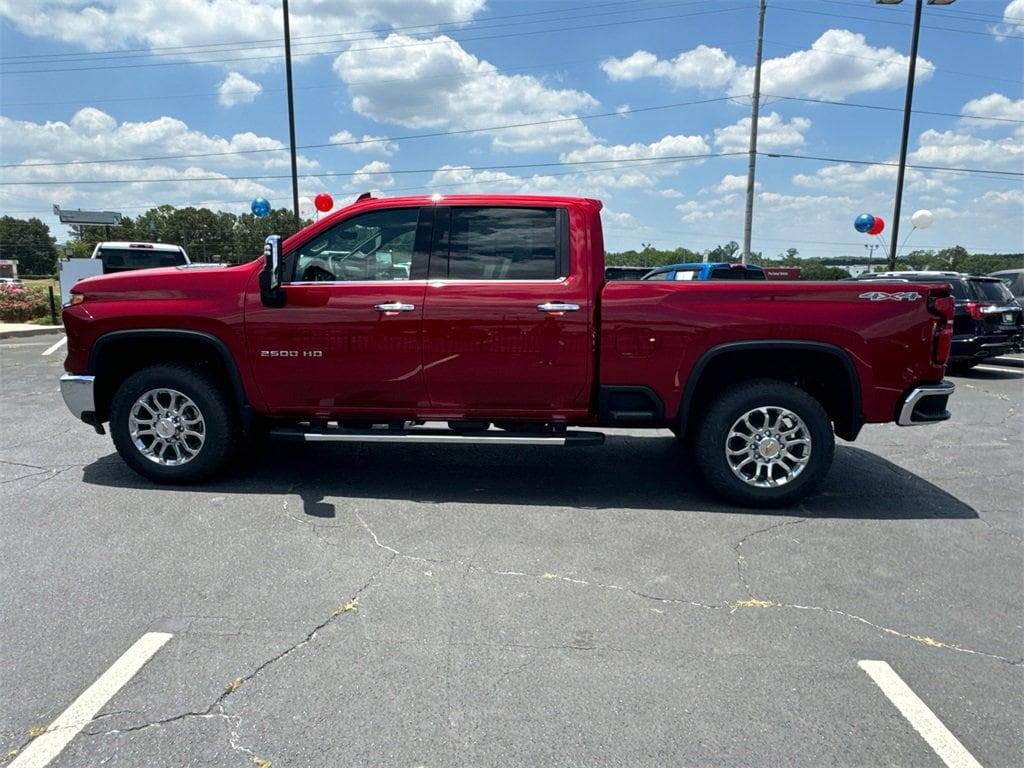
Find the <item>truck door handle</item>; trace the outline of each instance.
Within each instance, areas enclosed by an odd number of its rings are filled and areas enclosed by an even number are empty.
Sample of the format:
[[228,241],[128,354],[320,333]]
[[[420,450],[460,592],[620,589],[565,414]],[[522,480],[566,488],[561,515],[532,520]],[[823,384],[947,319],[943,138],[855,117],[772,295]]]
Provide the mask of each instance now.
[[413,311],[416,305],[396,302],[391,303],[385,303],[374,305],[374,310],[384,313],[387,315],[394,315],[401,312],[406,312]]
[[537,309],[542,312],[554,313],[561,314],[565,312],[578,311],[580,308],[579,304],[551,302],[548,302],[537,305]]

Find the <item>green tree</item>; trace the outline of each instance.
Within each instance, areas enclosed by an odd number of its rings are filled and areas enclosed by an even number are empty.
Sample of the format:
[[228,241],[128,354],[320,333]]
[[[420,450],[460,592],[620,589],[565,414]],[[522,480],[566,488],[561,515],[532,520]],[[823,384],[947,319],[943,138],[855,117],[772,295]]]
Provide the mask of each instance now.
[[708,250],[706,253],[709,262],[730,262],[734,260],[740,248],[739,244],[735,241],[731,241],[727,243]]
[[50,234],[49,226],[36,217],[25,220],[3,215],[0,219],[0,259],[17,259],[19,274],[30,275],[49,275],[54,273],[56,269],[57,252],[55,240]]

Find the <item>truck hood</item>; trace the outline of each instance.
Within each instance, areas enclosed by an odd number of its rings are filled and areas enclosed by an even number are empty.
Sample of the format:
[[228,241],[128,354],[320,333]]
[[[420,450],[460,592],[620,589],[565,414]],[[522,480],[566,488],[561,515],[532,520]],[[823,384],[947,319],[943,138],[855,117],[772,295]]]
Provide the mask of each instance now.
[[87,300],[103,299],[109,300],[168,299],[191,297],[209,293],[238,292],[242,290],[250,275],[259,268],[259,261],[229,267],[195,265],[137,270],[85,278],[74,285],[71,292],[83,294]]

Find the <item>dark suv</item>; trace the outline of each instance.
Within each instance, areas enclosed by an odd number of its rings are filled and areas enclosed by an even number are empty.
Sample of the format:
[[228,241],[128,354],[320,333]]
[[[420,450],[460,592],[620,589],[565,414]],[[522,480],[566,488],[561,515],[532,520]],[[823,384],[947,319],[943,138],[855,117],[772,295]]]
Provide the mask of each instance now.
[[968,275],[954,272],[909,271],[880,273],[857,276],[858,281],[881,280],[904,280],[908,282],[937,283],[944,282],[950,285],[955,304],[952,347],[948,365],[952,369],[967,369],[989,358],[1021,350],[1024,342],[1024,311],[1015,302],[1014,297],[1003,281],[995,277]]

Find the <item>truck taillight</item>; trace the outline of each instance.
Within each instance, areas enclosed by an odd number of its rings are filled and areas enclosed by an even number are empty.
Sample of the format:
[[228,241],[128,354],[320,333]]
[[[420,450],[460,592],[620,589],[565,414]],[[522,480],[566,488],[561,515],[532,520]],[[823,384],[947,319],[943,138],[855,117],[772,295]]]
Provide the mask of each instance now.
[[953,319],[955,303],[953,297],[948,296],[929,296],[927,305],[929,311],[937,318],[934,326],[932,356],[933,362],[938,365],[945,365],[949,357],[951,346],[953,327]]
[[983,315],[982,310],[980,305],[974,302],[970,302],[965,306],[970,317],[974,320],[983,320]]

